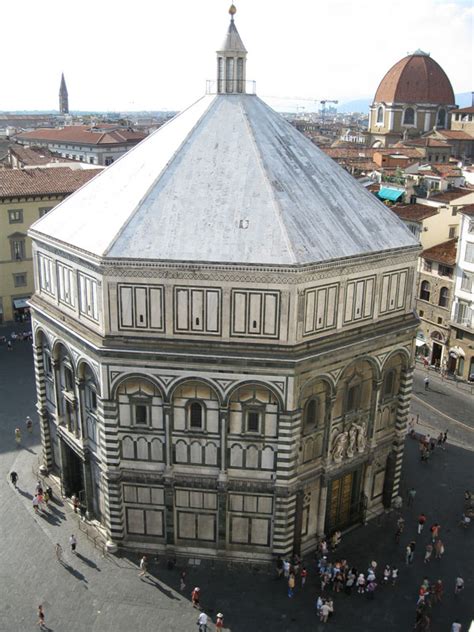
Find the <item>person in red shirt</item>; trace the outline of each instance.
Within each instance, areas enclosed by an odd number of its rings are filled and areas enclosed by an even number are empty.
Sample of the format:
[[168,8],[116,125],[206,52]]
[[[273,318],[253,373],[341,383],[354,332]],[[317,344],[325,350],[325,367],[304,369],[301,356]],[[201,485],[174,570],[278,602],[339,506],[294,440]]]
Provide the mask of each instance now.
[[196,586],[192,592],[191,596],[193,607],[200,609],[200,588]]
[[426,517],[424,513],[422,513],[419,515],[418,522],[418,534],[422,534],[421,533],[424,527],[426,521]]
[[216,629],[219,630],[223,629],[224,623],[224,616],[222,613],[218,613],[216,617]]

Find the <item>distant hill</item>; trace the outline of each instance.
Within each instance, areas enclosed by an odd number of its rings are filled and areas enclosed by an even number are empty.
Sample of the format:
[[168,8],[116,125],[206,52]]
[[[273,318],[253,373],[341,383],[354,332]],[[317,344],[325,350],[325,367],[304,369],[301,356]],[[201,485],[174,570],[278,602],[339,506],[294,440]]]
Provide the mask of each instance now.
[[[367,113],[372,102],[372,98],[364,98],[343,103],[338,105],[337,108],[338,112],[343,113],[358,112]],[[471,92],[463,92],[455,95],[456,103],[460,108],[471,106]]]

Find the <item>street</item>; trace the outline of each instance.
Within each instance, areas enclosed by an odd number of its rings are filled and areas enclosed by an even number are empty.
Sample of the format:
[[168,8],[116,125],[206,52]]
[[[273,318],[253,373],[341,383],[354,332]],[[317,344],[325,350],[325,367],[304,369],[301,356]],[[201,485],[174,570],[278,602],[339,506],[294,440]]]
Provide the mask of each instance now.
[[[90,542],[79,528],[79,518],[59,497],[47,511],[34,515],[31,502],[36,482],[34,471],[40,455],[30,342],[16,342],[12,351],[0,345],[0,529],[2,544],[0,571],[2,598],[0,609],[0,631],[23,632],[36,629],[38,604],[44,604],[47,629],[56,632],[113,632],[138,631],[183,632],[196,629],[198,611],[191,606],[190,595],[194,586],[201,586],[203,608],[213,619],[218,611],[224,612],[224,630],[235,632],[324,630],[327,626],[317,620],[314,603],[321,592],[313,558],[305,560],[310,575],[303,590],[298,579],[294,599],[288,599],[285,580],[276,580],[274,568],[200,560],[179,559],[176,567],[169,571],[166,559],[152,557],[147,578],[138,577],[138,565],[142,552],[106,556]],[[472,394],[431,374],[430,390],[425,393],[423,383],[424,371],[416,369],[412,415],[419,415],[419,426],[448,431],[447,451],[436,450],[428,463],[420,463],[417,441],[407,438],[402,484],[402,497],[414,485],[418,493],[413,505],[402,510],[407,526],[398,545],[394,537],[398,514],[391,512],[344,534],[341,546],[331,560],[345,558],[364,573],[372,559],[378,562],[378,587],[373,602],[363,595],[334,594],[335,611],[327,625],[330,629],[355,632],[372,631],[401,632],[413,629],[418,588],[426,574],[432,583],[441,577],[445,587],[443,602],[433,607],[431,632],[448,632],[453,621],[458,617],[466,632],[474,615],[474,525],[465,530],[459,527],[464,489],[474,490]],[[429,540],[429,526],[438,521],[446,551],[443,559],[423,564],[424,547]],[[400,571],[398,586],[382,586],[382,570],[385,564],[397,565]],[[415,561],[411,566],[405,566],[405,547],[412,538],[417,542]],[[426,533],[416,535],[417,516],[421,511],[428,515]],[[454,596],[454,582],[459,573],[467,585],[463,593]],[[78,555],[71,554],[67,539],[73,532],[78,538]],[[30,414],[35,424],[33,435],[27,436],[24,419]],[[9,483],[9,473],[13,469],[19,474],[18,491]],[[15,447],[14,430],[18,426],[23,431],[22,447]],[[64,551],[64,564],[55,558],[55,542],[60,543]],[[181,570],[187,570],[186,587],[183,593],[178,590]]]

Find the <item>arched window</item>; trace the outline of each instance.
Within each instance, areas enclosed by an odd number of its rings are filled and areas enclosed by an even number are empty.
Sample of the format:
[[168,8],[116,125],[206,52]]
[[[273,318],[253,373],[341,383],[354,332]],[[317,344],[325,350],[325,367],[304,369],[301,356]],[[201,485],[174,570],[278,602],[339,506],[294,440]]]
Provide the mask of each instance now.
[[203,429],[203,407],[201,403],[197,402],[192,402],[189,407],[189,427],[193,429]]
[[305,432],[310,431],[316,427],[318,423],[319,411],[319,398],[313,397],[305,404],[303,419],[304,417],[304,428]]
[[415,121],[415,112],[413,108],[412,107],[408,107],[404,112],[404,116],[403,123],[406,125],[413,125]]
[[377,110],[377,123],[381,123],[382,124],[384,120],[384,110],[382,106],[379,106]]
[[346,397],[346,401],[345,412],[349,413],[359,409],[360,405],[360,401],[361,387],[359,383],[354,385],[349,385],[347,389]]
[[384,377],[383,384],[383,389],[382,391],[383,395],[383,399],[388,399],[392,397],[394,393],[395,381],[396,372],[394,368],[387,371]]
[[444,128],[446,125],[446,110],[442,108],[438,111],[437,122],[437,127]]
[[439,298],[439,306],[446,307],[448,306],[448,303],[449,291],[447,287],[443,287],[440,289]]
[[429,282],[425,280],[421,283],[420,292],[420,299],[422,300],[429,301],[430,299],[430,286]]

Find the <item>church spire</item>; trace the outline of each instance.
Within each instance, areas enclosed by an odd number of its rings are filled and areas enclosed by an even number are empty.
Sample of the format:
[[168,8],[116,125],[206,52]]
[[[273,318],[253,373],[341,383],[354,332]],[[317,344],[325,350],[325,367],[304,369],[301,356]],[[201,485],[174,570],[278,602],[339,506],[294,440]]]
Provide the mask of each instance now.
[[231,18],[227,33],[221,48],[217,52],[217,93],[245,93],[246,65],[247,52],[235,25],[234,17],[237,11],[236,6],[232,4],[229,10]]
[[69,114],[68,97],[68,93],[64,76],[64,73],[62,73],[61,78],[59,96],[59,110],[61,114]]

